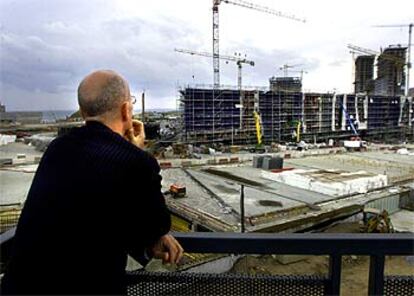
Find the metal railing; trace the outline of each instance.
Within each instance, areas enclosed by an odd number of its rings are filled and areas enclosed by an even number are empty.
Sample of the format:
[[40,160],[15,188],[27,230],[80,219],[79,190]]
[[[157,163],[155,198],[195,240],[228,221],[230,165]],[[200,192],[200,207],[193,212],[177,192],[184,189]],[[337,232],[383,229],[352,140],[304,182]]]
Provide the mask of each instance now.
[[247,233],[175,233],[176,238],[180,241],[186,251],[191,253],[220,253],[243,254],[275,254],[298,255],[329,255],[328,285],[326,293],[330,295],[339,295],[340,290],[342,255],[363,255],[370,256],[369,277],[368,291],[370,295],[382,295],[384,291],[384,264],[386,255],[414,255],[414,234],[403,233],[395,234],[358,234],[336,233],[301,233],[281,234],[277,233],[271,234]]
[[[385,290],[394,295],[413,295],[414,289],[414,276],[405,277],[384,276],[385,255],[405,256],[414,255],[414,235],[409,233],[387,234],[357,234],[335,233],[293,233],[288,234],[272,233],[215,233],[198,232],[196,233],[172,233],[184,247],[186,252],[193,253],[248,254],[275,254],[298,255],[329,255],[329,261],[328,276],[325,282],[325,295],[340,295],[342,263],[342,255],[357,255],[370,256],[368,291],[370,295],[383,295]],[[0,239],[2,250],[2,261],[7,253],[6,248],[14,234],[14,228],[2,234]],[[189,277],[185,273],[181,273],[183,277]],[[160,280],[158,275],[156,280],[159,285]]]

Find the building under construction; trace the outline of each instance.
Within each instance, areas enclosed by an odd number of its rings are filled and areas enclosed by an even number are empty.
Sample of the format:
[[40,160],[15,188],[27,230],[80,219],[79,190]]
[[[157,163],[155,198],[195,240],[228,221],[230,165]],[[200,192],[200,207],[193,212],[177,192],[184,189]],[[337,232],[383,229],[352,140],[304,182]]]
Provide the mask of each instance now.
[[[261,134],[264,143],[299,142],[303,140],[315,142],[319,140],[348,138],[355,135],[383,140],[403,140],[413,137],[413,97],[403,96],[406,83],[406,76],[404,69],[406,62],[407,47],[397,45],[387,47],[378,56],[371,54],[358,56],[355,61],[354,94],[318,93],[302,93],[302,79],[297,77],[287,77],[287,68],[293,66],[285,65],[285,77],[270,77],[269,88],[241,90],[241,82],[235,89],[216,86],[208,88],[198,87],[188,87],[180,91],[181,96],[180,100],[183,113],[185,140],[195,142],[210,142],[214,141],[237,144],[259,143],[257,136]],[[377,71],[374,79],[374,69],[376,65]]]
[[351,94],[313,93],[260,90],[241,91],[229,89],[220,89],[186,88],[180,91],[184,123],[184,133],[187,141],[198,142],[210,142],[214,141],[237,144],[256,143],[256,128],[254,116],[254,111],[260,114],[263,139],[265,144],[297,141],[301,140],[312,141],[347,138],[356,134],[354,130],[361,136],[370,136],[383,139],[392,138],[402,139],[413,136],[413,102],[411,97]]
[[396,96],[404,94],[406,79],[404,69],[406,62],[406,55],[407,47],[403,47],[399,45],[395,46],[391,46],[387,48],[379,55],[377,63],[377,77],[375,80],[375,94],[382,95],[391,95]]
[[374,86],[374,67],[375,55],[361,55],[356,58],[355,63],[355,83],[354,81],[355,88],[354,93],[372,93]]
[[[406,59],[407,47],[403,47],[399,45],[395,45],[393,46],[389,46],[378,55],[375,66],[375,55],[361,55],[356,58],[355,63],[355,79],[354,83],[355,87],[355,93],[362,93],[370,95],[395,96],[404,95],[405,85],[406,87],[406,74],[404,70],[406,63]],[[377,66],[377,74],[374,80],[374,67]],[[359,47],[351,47],[355,48],[359,49]]]

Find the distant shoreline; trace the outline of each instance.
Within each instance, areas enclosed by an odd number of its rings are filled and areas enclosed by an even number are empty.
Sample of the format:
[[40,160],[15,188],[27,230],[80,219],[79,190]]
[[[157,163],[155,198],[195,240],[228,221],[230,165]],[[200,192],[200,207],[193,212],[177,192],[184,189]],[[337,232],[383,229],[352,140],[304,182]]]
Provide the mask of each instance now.
[[[23,111],[12,111],[6,110],[6,114],[10,117],[31,118],[35,121],[37,120],[43,123],[53,123],[61,120],[65,120],[78,110],[47,110],[33,111],[35,110],[27,111],[29,110]],[[165,108],[155,108],[153,109],[146,109],[146,112],[168,112],[175,111],[175,109]],[[139,114],[141,111],[141,109],[137,109],[133,112]]]
[[[6,110],[6,112],[15,113],[35,112],[50,113],[48,112],[52,113],[69,112],[74,113],[78,110]],[[150,109],[145,109],[146,111],[151,112],[163,112],[176,111],[176,108],[148,108]],[[134,109],[135,112],[141,112],[141,109],[137,108],[139,109]]]

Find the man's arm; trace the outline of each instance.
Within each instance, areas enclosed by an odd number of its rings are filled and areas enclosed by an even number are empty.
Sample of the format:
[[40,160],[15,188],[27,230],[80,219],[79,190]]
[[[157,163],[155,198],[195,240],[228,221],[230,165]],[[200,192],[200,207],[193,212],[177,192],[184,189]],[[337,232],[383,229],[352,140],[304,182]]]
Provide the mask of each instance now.
[[[164,197],[161,191],[161,183],[160,168],[156,159],[149,155],[145,154],[148,165],[144,185],[147,190],[141,190],[148,196],[143,196],[145,201],[141,205],[146,213],[144,214],[151,216],[145,229],[145,243],[146,249],[144,253],[142,250],[131,250],[130,255],[139,260],[139,262],[147,263],[149,257],[153,257],[158,259],[162,259],[164,263],[177,263],[181,258],[183,254],[183,249],[179,243],[172,236],[167,234],[170,230],[171,222],[170,213],[166,206]],[[142,122],[134,121],[133,127],[137,130],[128,132],[128,137],[130,142],[142,149],[143,142],[145,138],[144,127]]]
[[161,237],[157,242],[150,250],[152,256],[157,259],[162,259],[162,263],[173,263],[177,264],[181,259],[183,255],[184,250],[177,240],[171,235],[168,234]]

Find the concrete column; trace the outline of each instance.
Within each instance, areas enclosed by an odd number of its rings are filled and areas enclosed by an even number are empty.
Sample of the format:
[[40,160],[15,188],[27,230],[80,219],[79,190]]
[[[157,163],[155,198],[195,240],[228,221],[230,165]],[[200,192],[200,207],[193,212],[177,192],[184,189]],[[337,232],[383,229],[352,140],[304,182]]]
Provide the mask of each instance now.
[[360,125],[359,115],[358,104],[358,99],[359,99],[357,95],[355,95],[355,119],[359,124]]
[[318,99],[319,107],[318,114],[319,128],[319,132],[322,132],[322,97],[319,97]]
[[303,91],[302,96],[303,96],[302,101],[302,126],[303,132],[301,133],[306,133],[306,129],[307,127],[305,121],[305,103],[306,95]]
[[331,126],[331,130],[334,131],[335,131],[335,117],[336,113],[335,110],[336,112],[335,106],[336,108],[336,94],[334,94],[332,100],[332,109]]
[[346,110],[347,99],[347,95],[345,94],[344,93],[343,98],[342,107],[343,105],[342,111],[342,115],[341,130],[345,131],[346,129],[346,113],[344,109],[345,108]]

